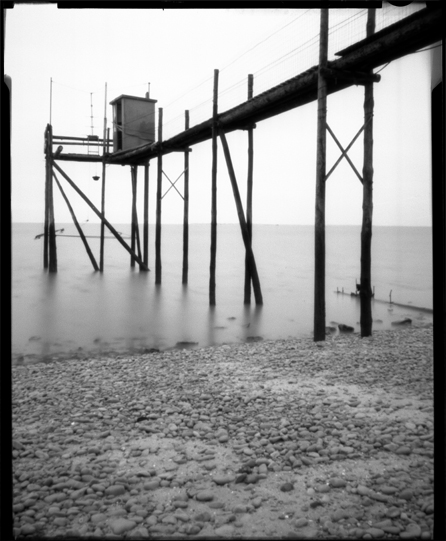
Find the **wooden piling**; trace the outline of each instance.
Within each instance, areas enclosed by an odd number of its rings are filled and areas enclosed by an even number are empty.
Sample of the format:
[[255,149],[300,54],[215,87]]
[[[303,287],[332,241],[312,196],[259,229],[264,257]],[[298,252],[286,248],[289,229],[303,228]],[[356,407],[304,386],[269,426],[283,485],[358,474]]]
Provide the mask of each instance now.
[[55,229],[54,210],[53,192],[52,171],[53,163],[54,163],[52,155],[52,126],[48,124],[46,148],[47,152],[46,159],[47,190],[48,204],[47,210],[48,224],[48,269],[50,273],[57,272],[57,253]]
[[[188,284],[188,261],[189,239],[189,149],[186,149],[184,153],[184,200],[183,223],[183,252],[182,275],[182,284]],[[189,111],[185,110],[185,130],[189,130]]]
[[216,268],[217,231],[217,145],[217,136],[218,94],[218,84],[219,70],[215,69],[214,72],[213,99],[213,113],[212,136],[212,168],[211,191],[211,236],[210,259],[210,270],[209,293],[209,303],[212,307],[216,305],[216,284],[215,280]]
[[[131,224],[131,248],[133,252],[135,252],[136,234],[136,202],[135,169],[136,166],[131,166],[131,177],[132,197],[132,201]],[[133,267],[135,266],[135,261],[132,256],[130,259],[130,266]]]
[[[136,244],[136,247],[139,258],[142,259],[142,255],[140,241],[139,226],[137,212],[137,170],[138,172],[137,166],[131,166],[132,178],[132,227],[134,238],[134,244]],[[135,265],[135,261],[132,257],[133,266]],[[140,266],[140,270],[144,270],[146,269]],[[131,248],[135,251],[135,245]]]
[[145,267],[144,263],[140,257],[136,253],[132,252],[131,248],[124,240],[118,232],[108,221],[105,217],[78,187],[62,169],[55,162],[53,165],[88,205],[99,218],[103,221],[110,231],[120,243],[136,260],[139,264]]
[[316,187],[315,222],[315,263],[314,286],[314,341],[325,340],[325,184],[326,162],[326,129],[327,87],[325,78],[321,72],[327,65],[328,43],[328,8],[321,8],[318,85],[318,109]]
[[48,247],[49,241],[48,237],[49,223],[49,183],[50,177],[48,172],[49,168],[49,161],[51,149],[49,145],[49,133],[50,125],[47,125],[44,136],[45,138],[45,198],[44,221],[44,234],[43,261],[43,265],[44,269],[48,269]]
[[60,191],[62,196],[66,203],[76,228],[82,241],[95,271],[99,271],[99,266],[98,266],[84,233],[77,219],[73,209],[65,193],[54,172],[52,174]]
[[147,162],[144,166],[144,213],[143,236],[143,260],[146,266],[148,266],[148,228],[149,206],[149,170],[150,162]]
[[[107,117],[106,113],[107,109],[107,83],[105,83],[104,106],[103,140],[102,165],[101,193],[101,213],[105,216],[105,192],[106,170],[105,155],[107,151],[108,154],[108,148],[106,151],[106,140],[108,140],[107,131]],[[104,257],[105,235],[105,226],[103,221],[101,221],[100,232],[100,260],[99,264],[100,272],[103,272],[104,268]]]
[[243,240],[245,245],[246,255],[248,263],[248,269],[249,273],[252,278],[254,293],[257,306],[258,305],[262,305],[263,301],[259,279],[254,256],[252,249],[247,225],[244,214],[239,191],[226,138],[224,132],[220,129],[219,134],[221,139],[232,187],[241,229]]
[[[364,92],[364,144],[363,167],[363,212],[361,236],[361,267],[360,290],[360,317],[361,337],[371,336],[372,332],[372,307],[371,264],[372,220],[373,210],[373,125],[374,97],[373,82],[365,83]],[[375,31],[375,9],[368,9],[367,29],[366,33],[368,37],[373,35]]]
[[[252,203],[253,181],[253,128],[251,125],[248,129],[248,162],[247,185],[246,223],[248,234],[249,244],[252,248]],[[249,305],[251,301],[251,278],[248,252],[246,252],[245,259],[245,273],[244,296],[244,304]],[[253,97],[253,74],[248,74],[248,100]]]
[[[155,251],[155,284],[161,284],[162,279],[161,274],[162,270],[161,257],[161,213],[162,191],[162,151],[160,147],[157,158],[157,184],[156,207],[156,228]],[[161,146],[162,138],[163,109],[159,108],[158,111],[159,115],[158,126],[158,142]]]

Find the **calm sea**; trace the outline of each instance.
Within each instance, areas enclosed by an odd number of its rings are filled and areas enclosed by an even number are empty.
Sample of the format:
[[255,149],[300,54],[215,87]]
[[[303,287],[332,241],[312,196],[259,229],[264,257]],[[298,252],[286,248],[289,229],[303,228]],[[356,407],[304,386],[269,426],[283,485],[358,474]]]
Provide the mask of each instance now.
[[[256,307],[253,296],[250,308],[243,305],[244,277],[244,247],[238,225],[218,225],[216,288],[216,307],[209,308],[210,225],[196,224],[190,226],[189,259],[189,285],[182,286],[182,225],[162,225],[162,285],[155,286],[155,226],[149,228],[149,272],[140,272],[138,266],[130,269],[130,256],[114,238],[107,238],[105,244],[105,268],[103,274],[94,271],[80,238],[57,236],[58,274],[49,274],[43,270],[43,238],[34,238],[44,232],[41,224],[15,223],[12,228],[12,344],[13,360],[23,355],[27,361],[42,356],[141,351],[145,348],[167,349],[181,342],[196,342],[199,346],[241,342],[258,337],[274,339],[311,335],[313,326],[314,231],[313,226],[253,225],[253,247],[262,288],[264,306]],[[373,314],[375,329],[390,328],[393,321],[409,316],[416,326],[432,322],[432,314],[417,308],[432,308],[432,249],[430,228],[406,227],[374,227],[372,244],[372,283],[375,287]],[[359,331],[359,299],[350,295],[360,277],[360,226],[327,226],[326,231],[326,323],[346,323]],[[85,235],[99,235],[99,224],[84,224]],[[63,235],[77,235],[73,224],[57,224],[57,228],[64,228]],[[99,262],[99,238],[88,238],[90,245]],[[126,237],[130,231],[129,225],[115,226]],[[390,292],[393,303],[408,305],[403,307],[388,304]]]

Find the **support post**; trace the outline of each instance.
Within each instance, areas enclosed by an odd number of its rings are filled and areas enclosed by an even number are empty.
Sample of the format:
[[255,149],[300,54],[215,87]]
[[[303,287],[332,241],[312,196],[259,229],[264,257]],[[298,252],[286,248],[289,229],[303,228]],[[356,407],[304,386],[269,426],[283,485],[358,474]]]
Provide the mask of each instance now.
[[[373,206],[373,127],[374,95],[373,82],[365,83],[364,92],[364,146],[363,169],[363,212],[361,238],[361,267],[360,290],[360,317],[361,337],[371,336],[372,332],[372,310],[371,261],[372,222]],[[373,35],[375,30],[375,9],[368,9],[367,30],[367,37]]]
[[[102,170],[101,203],[101,213],[105,216],[105,190],[106,170],[105,155],[106,151],[107,129],[107,119],[106,115],[107,99],[107,83],[105,83],[104,108],[104,114],[103,137],[103,148],[102,155],[103,159],[102,166]],[[100,272],[103,272],[104,268],[104,256],[105,234],[105,228],[104,223],[105,222],[101,221],[100,234],[100,260],[99,264]]]
[[[136,165],[132,167],[132,219],[134,235],[134,242],[136,243],[137,251],[139,258],[142,259],[140,240],[139,226],[137,212],[137,172],[138,170]],[[146,267],[142,268],[141,263],[139,266],[140,270],[145,270]],[[135,264],[133,257],[132,259],[134,267]],[[133,251],[136,251],[134,247],[133,246]]]
[[[247,185],[247,195],[246,220],[249,242],[249,243],[252,248],[252,202],[253,180],[253,127],[248,127],[248,162]],[[246,252],[245,259],[245,274],[244,297],[244,304],[249,305],[251,301],[251,276],[249,266],[249,259],[248,252]],[[253,97],[253,74],[248,74],[248,100]]]
[[257,305],[262,305],[263,301],[259,279],[254,256],[252,249],[247,225],[244,214],[239,191],[226,138],[223,131],[219,131],[230,178],[237,209],[237,211],[248,262],[249,273],[252,278],[254,293]]
[[[183,253],[182,276],[182,284],[188,284],[188,259],[189,237],[189,151],[187,148],[184,154],[184,200],[183,223]],[[189,111],[185,110],[185,130],[189,130]]]
[[163,109],[159,107],[158,111],[159,115],[158,128],[158,142],[160,147],[157,158],[157,179],[156,212],[156,228],[155,251],[155,284],[161,284],[162,277],[161,276],[162,267],[161,260],[161,212],[162,190],[162,148],[161,150],[162,134]]
[[210,259],[209,302],[211,306],[216,306],[216,284],[215,280],[216,270],[217,229],[217,134],[218,95],[218,82],[219,70],[215,69],[214,72],[213,99],[213,113],[212,136],[212,171],[211,188],[212,192],[211,199],[211,236]]
[[[100,258],[99,269],[102,273],[104,269],[104,256],[105,234],[105,229],[104,222],[101,222],[100,233]],[[102,175],[101,198],[101,213],[105,216],[105,191],[106,169],[105,160],[102,164]]]
[[143,260],[146,266],[148,266],[148,232],[149,202],[149,170],[150,162],[147,162],[144,166],[144,214],[143,237]]
[[84,233],[77,219],[73,209],[65,193],[54,172],[53,171],[53,176],[60,191],[62,196],[66,203],[74,223],[79,234],[95,271],[99,271],[99,268],[92,252],[89,245]]
[[316,186],[315,219],[315,264],[314,287],[314,341],[325,340],[325,184],[326,162],[326,126],[327,90],[326,81],[322,73],[327,64],[328,44],[328,8],[321,8],[320,33],[319,66],[318,77],[318,108]]
[[[132,203],[131,226],[131,248],[133,252],[135,252],[136,234],[136,172],[135,170],[137,166],[131,166],[131,176],[132,198]],[[132,256],[130,259],[130,266],[133,267],[135,266],[135,261]]]
[[57,272],[57,253],[55,229],[54,212],[53,190],[52,173],[53,164],[52,151],[52,126],[49,124],[47,135],[47,144],[46,167],[48,198],[48,244],[49,264],[48,268],[49,272]]
[[117,231],[108,221],[105,217],[78,187],[62,169],[55,162],[53,165],[88,205],[99,218],[103,221],[110,231],[120,243],[136,260],[139,264],[145,266],[143,262],[139,256],[131,250],[130,246],[128,245]]
[[49,123],[46,128],[44,136],[45,140],[45,198],[44,221],[44,236],[43,259],[43,265],[44,269],[48,269],[48,248],[49,240],[48,236],[49,224],[49,191],[50,177],[49,173],[50,163],[49,164],[51,149],[50,139],[49,135],[50,125]]

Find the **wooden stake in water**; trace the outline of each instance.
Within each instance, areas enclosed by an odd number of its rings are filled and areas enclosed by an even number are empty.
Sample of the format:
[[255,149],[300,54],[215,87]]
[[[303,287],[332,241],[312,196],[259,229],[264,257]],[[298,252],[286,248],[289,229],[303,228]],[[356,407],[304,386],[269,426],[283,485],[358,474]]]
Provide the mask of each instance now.
[[214,74],[213,101],[213,113],[212,136],[212,180],[211,189],[212,193],[211,198],[211,237],[210,260],[209,302],[211,306],[215,306],[216,302],[216,283],[215,279],[216,267],[217,233],[217,134],[218,95],[218,82],[219,70],[215,69]]
[[[188,284],[188,259],[189,237],[189,149],[186,149],[184,153],[184,199],[183,222],[183,253],[182,276],[182,284]],[[189,129],[189,111],[185,110],[185,130]]]
[[[371,336],[372,332],[372,310],[371,263],[372,219],[373,211],[373,127],[374,95],[373,82],[365,83],[364,92],[364,121],[365,125],[364,132],[363,177],[363,213],[361,237],[361,267],[360,290],[360,315],[361,337]],[[367,32],[367,37],[372,36],[375,30],[375,9],[368,9]]]
[[327,88],[326,81],[322,73],[327,64],[328,44],[328,8],[322,8],[321,12],[318,87],[317,159],[316,176],[315,234],[315,263],[314,294],[314,341],[325,340],[325,187],[326,165],[326,144]]
[[161,274],[162,270],[161,257],[161,212],[162,190],[162,148],[161,150],[162,135],[163,109],[159,107],[158,111],[159,115],[158,130],[158,142],[160,146],[157,159],[157,183],[156,206],[156,227],[155,250],[155,284],[161,284],[162,279]]
[[[248,163],[247,186],[246,224],[248,233],[249,245],[252,246],[252,205],[253,183],[253,128],[251,125],[248,129]],[[244,304],[250,304],[251,300],[251,278],[248,252],[246,252],[245,259],[245,275],[244,298]],[[248,77],[248,100],[253,97],[253,76],[251,73]]]

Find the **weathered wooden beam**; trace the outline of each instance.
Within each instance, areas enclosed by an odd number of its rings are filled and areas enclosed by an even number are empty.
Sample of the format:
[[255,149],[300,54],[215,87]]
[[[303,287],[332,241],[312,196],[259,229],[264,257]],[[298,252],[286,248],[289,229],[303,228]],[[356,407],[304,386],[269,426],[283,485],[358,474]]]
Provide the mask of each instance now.
[[54,210],[53,187],[53,181],[52,176],[54,161],[51,154],[52,144],[52,126],[49,124],[48,129],[46,165],[46,172],[48,179],[48,252],[49,258],[48,271],[52,273],[57,272],[57,251],[55,227]]
[[322,69],[327,65],[328,41],[328,23],[329,17],[328,8],[321,8],[319,56],[318,93],[317,145],[316,184],[315,213],[315,261],[314,284],[314,341],[320,341],[325,340],[325,222],[325,188],[326,166],[326,131],[327,85]]
[[99,271],[99,268],[83,231],[79,224],[73,209],[61,185],[58,180],[56,175],[53,170],[53,176],[60,191],[62,196],[66,203],[72,218],[76,228],[82,241],[95,271]]
[[[248,129],[248,161],[247,184],[246,222],[248,232],[249,242],[252,250],[252,206],[253,184],[253,132],[254,126],[250,126]],[[251,278],[250,265],[248,251],[246,251],[245,258],[245,272],[244,295],[244,304],[249,305],[251,301]],[[248,77],[248,100],[253,97],[253,76],[251,73]]]
[[50,125],[47,125],[44,136],[45,162],[45,193],[44,216],[44,232],[43,261],[43,265],[44,269],[48,269],[48,242],[49,220],[49,184],[50,180],[49,167],[49,162],[51,150],[51,143],[49,140],[49,135]]
[[143,237],[143,260],[146,266],[148,265],[148,241],[149,233],[148,235],[149,223],[148,221],[149,217],[149,170],[150,162],[147,162],[144,166],[144,214]]
[[[360,289],[360,315],[361,337],[371,336],[372,332],[372,309],[371,305],[373,295],[371,281],[371,252],[372,230],[373,202],[373,128],[374,94],[373,83],[369,83],[365,85],[364,94],[364,122],[365,126],[364,133],[363,176],[363,212],[361,238],[361,266]],[[368,36],[372,36],[375,29],[375,9],[368,9],[368,15],[366,31]]]
[[[161,284],[162,278],[161,246],[161,227],[162,193],[162,165],[163,159],[161,150],[159,150],[157,158],[157,183],[156,206],[156,220],[155,243],[155,284]],[[161,149],[163,120],[163,108],[158,108],[158,142]]]
[[[184,202],[183,209],[183,251],[182,274],[182,284],[188,284],[188,264],[189,242],[189,151],[192,149],[186,149],[184,153],[184,196],[183,198]],[[185,130],[189,129],[189,111],[185,110]]]
[[[442,7],[435,9],[423,9],[399,22],[375,34],[373,41],[364,40],[355,44],[355,49],[344,54],[341,58],[327,63],[326,67],[335,70],[355,72],[366,72],[420,48],[434,43],[442,39]],[[316,66],[270,89],[231,109],[218,115],[219,125],[226,133],[249,125],[311,102],[317,99],[318,73]],[[196,144],[212,138],[213,118],[209,119],[163,142],[165,153],[171,152],[173,148],[182,148]],[[110,162],[120,163],[127,160],[150,159],[158,154],[156,143],[132,150],[110,156]],[[327,84],[327,95],[352,86],[352,80],[328,79]]]
[[216,68],[214,72],[213,99],[212,139],[212,162],[211,185],[211,235],[210,258],[209,301],[210,306],[215,306],[216,302],[216,261],[217,239],[217,149],[217,137],[218,133],[217,128],[218,102],[218,80],[219,72]]
[[381,76],[379,74],[359,72],[355,72],[344,70],[325,68],[322,71],[323,76],[327,79],[332,79],[336,80],[339,79],[349,81],[356,85],[364,85],[373,82],[377,83],[381,80]]
[[[136,198],[135,175],[135,166],[131,166],[130,170],[131,174],[132,201],[131,210],[131,248],[132,252],[135,252],[136,238]],[[130,266],[133,267],[135,266],[135,261],[132,256],[130,259]]]
[[[60,167],[56,162],[53,165],[88,205],[99,218],[103,221],[110,231],[120,243],[136,260],[139,264],[145,267],[144,262],[140,259],[136,253],[132,253],[131,249],[128,245],[123,239],[119,233],[110,223],[105,217],[95,206],[70,178]],[[147,267],[146,270],[150,270]]]
[[251,245],[251,241],[243,209],[239,191],[227,141],[223,130],[219,130],[219,133],[227,165],[232,188],[237,210],[239,221],[248,261],[249,271],[252,280],[256,304],[261,305],[263,304],[263,300],[260,283],[254,256]]

